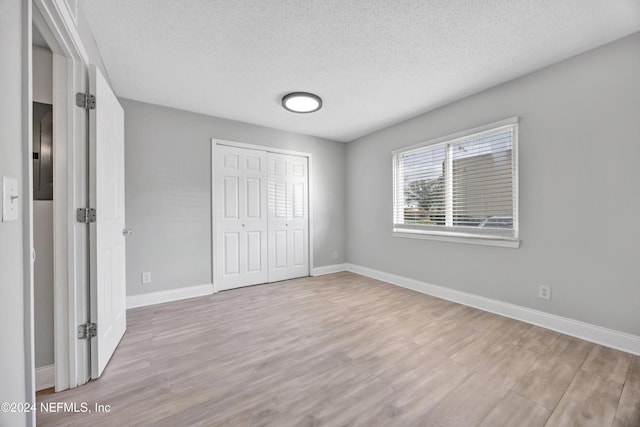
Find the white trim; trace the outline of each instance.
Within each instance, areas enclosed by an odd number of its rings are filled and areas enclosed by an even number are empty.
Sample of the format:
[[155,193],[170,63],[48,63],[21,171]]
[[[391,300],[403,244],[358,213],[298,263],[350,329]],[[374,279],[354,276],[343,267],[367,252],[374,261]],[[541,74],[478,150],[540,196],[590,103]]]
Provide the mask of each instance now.
[[[22,53],[21,62],[23,74],[20,86],[22,98],[20,103],[15,106],[21,109],[22,153],[22,173],[21,180],[22,184],[21,195],[23,201],[22,218],[22,228],[23,234],[22,249],[24,262],[23,267],[23,335],[25,340],[24,351],[24,389],[25,403],[35,405],[36,401],[35,368],[34,298],[34,264],[35,258],[33,232],[33,164],[32,160],[33,144],[32,138],[33,106],[32,61],[33,57],[32,40],[32,27],[33,17],[32,2],[22,2],[20,15],[21,33],[20,49]],[[25,417],[25,425],[36,426],[35,412],[28,411]]]
[[211,192],[210,194],[211,198],[210,209],[211,231],[210,241],[211,243],[211,279],[213,283],[214,292],[218,291],[217,287],[218,287],[216,279],[216,258],[217,254],[216,233],[217,232],[216,225],[216,215],[215,210],[216,206],[215,201],[216,171],[215,167],[216,159],[216,138],[211,138],[210,176]]
[[311,157],[310,153],[286,149],[282,149],[270,146],[265,145],[253,144],[221,139],[215,138],[211,138],[212,145],[224,145],[233,147],[249,149],[253,150],[264,151],[273,153],[291,155],[303,157]]
[[[69,283],[69,273],[74,269],[73,244],[68,243],[74,241],[73,226],[70,219],[72,208],[68,201],[74,198],[69,196],[69,185],[73,185],[72,173],[67,172],[71,169],[69,161],[73,158],[68,154],[71,149],[67,135],[69,121],[67,108],[54,108],[53,132],[54,136],[54,144],[58,147],[54,152],[54,182],[69,184],[54,186],[53,209],[54,281],[54,353],[56,384],[56,391],[67,390],[70,386],[70,366],[69,347],[70,321],[69,286],[64,285]],[[55,105],[65,105],[67,101],[67,65],[69,61],[62,55],[55,53],[52,55],[53,67],[53,101]]]
[[148,293],[128,296],[126,301],[127,309],[147,306],[186,299],[214,294],[214,289],[213,284],[202,284],[183,288],[179,288]]
[[313,184],[316,181],[312,179],[313,168],[312,163],[312,155],[308,153],[303,155],[307,157],[307,201],[308,223],[308,255],[309,271],[310,275],[315,270],[314,265],[314,229],[313,225],[315,222],[316,217],[315,213],[315,209],[313,209],[313,203],[315,191],[315,188]]
[[640,337],[572,319],[493,299],[487,298],[472,294],[385,272],[353,264],[346,264],[347,271],[359,274],[419,292],[521,321],[575,337],[636,355],[640,355]]
[[[68,8],[65,0],[34,0],[34,5],[41,14],[50,32],[46,31],[42,34],[53,52],[64,54],[68,57],[88,63],[88,56],[84,47],[82,44],[80,35],[76,26],[75,20]],[[49,34],[54,36],[56,40],[56,45],[52,45],[50,40],[46,39]]]
[[336,264],[324,266],[317,267],[311,270],[311,276],[318,276],[335,273],[340,272],[347,271],[346,264]]
[[55,383],[55,371],[56,373],[55,365],[51,364],[46,366],[35,368],[35,377],[36,391],[39,391],[53,387]]
[[519,120],[517,116],[516,119],[515,127],[512,131],[512,158],[513,200],[513,207],[514,211],[513,218],[513,228],[515,231],[514,238],[520,238],[520,222],[519,217],[520,213],[519,204],[519,161]]
[[85,50],[73,16],[65,0],[34,0],[33,24],[39,29],[54,54],[53,84],[54,88],[54,136],[58,149],[54,151],[54,179],[59,183],[65,183],[54,188],[54,244],[56,249],[54,259],[54,331],[56,392],[86,383],[89,379],[88,341],[75,339],[76,325],[87,321],[87,297],[85,285],[87,257],[87,227],[76,223],[73,216],[75,208],[87,205],[86,188],[86,112],[76,107],[74,93],[87,90],[87,70],[88,56]]
[[410,229],[403,229],[399,228],[392,232],[392,237],[420,239],[449,242],[501,247],[514,248],[519,248],[520,243],[520,239],[504,238],[498,238],[491,236],[476,235],[472,236],[457,235],[454,233],[450,234],[433,232],[429,233],[425,233],[424,231],[414,231]]
[[403,154],[417,149],[442,143],[454,143],[471,135],[486,132],[492,132],[499,128],[514,125],[518,125],[519,121],[519,116],[515,116],[470,129],[457,132],[405,147],[393,150],[391,155]]

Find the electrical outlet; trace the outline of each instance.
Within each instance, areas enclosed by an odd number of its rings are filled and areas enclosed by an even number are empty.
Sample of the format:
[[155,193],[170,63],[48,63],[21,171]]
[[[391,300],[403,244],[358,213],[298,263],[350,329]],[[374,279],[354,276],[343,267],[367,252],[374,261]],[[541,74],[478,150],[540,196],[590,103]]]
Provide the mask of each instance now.
[[538,290],[538,298],[549,300],[551,299],[551,287],[549,286],[543,285],[539,285]]
[[147,284],[151,283],[151,272],[143,272],[142,275],[142,280],[141,280],[143,284]]
[[339,258],[339,254],[338,251],[334,251],[333,254],[333,259],[336,260]]

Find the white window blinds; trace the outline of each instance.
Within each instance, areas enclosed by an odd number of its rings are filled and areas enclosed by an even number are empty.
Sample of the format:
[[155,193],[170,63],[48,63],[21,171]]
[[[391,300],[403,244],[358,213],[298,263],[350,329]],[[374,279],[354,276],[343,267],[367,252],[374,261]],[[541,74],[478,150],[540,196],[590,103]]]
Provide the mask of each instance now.
[[393,160],[394,172],[394,231],[414,233],[462,235],[487,238],[514,239],[518,238],[517,221],[517,117],[394,152]]

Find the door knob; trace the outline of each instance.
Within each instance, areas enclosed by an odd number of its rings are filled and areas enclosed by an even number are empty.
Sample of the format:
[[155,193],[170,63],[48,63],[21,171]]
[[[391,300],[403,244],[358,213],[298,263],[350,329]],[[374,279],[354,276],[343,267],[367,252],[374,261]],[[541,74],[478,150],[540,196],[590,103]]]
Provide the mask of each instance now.
[[242,227],[245,227],[247,225],[243,224],[242,223]]
[[128,229],[126,228],[122,230],[122,232],[123,236],[127,237],[133,234],[133,230],[130,228]]

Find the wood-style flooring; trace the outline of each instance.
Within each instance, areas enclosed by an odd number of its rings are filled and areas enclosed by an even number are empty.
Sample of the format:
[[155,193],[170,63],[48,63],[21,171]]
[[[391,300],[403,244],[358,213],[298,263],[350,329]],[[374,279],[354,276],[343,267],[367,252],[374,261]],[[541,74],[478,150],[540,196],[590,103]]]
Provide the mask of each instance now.
[[37,413],[39,426],[346,426],[519,426],[555,426],[640,427],[640,358],[561,334],[350,273],[339,273],[233,290],[199,298],[130,310],[127,332],[101,379],[65,392],[39,396],[38,402],[84,403],[93,411],[95,403],[111,407],[109,413]]

